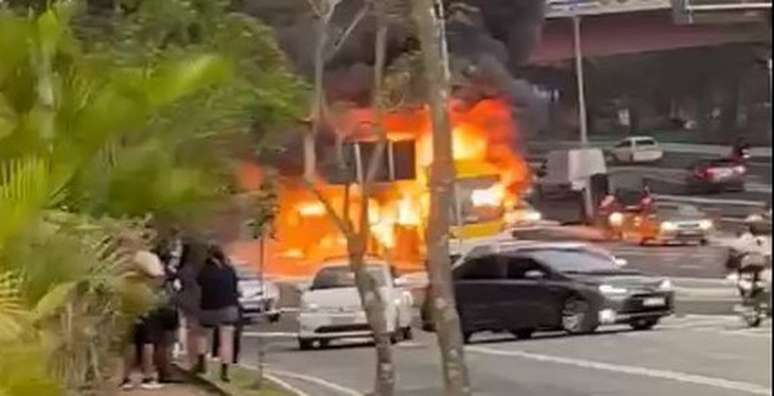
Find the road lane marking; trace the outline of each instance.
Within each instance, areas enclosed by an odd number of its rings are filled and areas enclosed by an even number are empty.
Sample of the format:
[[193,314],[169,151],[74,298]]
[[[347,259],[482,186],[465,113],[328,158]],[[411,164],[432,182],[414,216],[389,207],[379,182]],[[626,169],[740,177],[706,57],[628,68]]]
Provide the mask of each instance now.
[[654,198],[658,200],[704,204],[719,204],[732,205],[745,206],[764,207],[766,203],[763,201],[757,201],[733,199],[715,198],[710,198],[678,195],[658,194],[654,194]]
[[243,337],[256,338],[296,338],[299,334],[296,332],[243,332],[242,335]]
[[363,396],[363,394],[357,391],[318,377],[282,370],[271,369],[267,372],[276,376],[290,378],[308,382],[334,391],[349,396]]
[[498,356],[515,357],[533,360],[541,362],[568,365],[582,368],[655,378],[708,386],[759,395],[772,395],[771,390],[766,387],[756,384],[719,378],[667,370],[652,369],[644,367],[613,364],[581,359],[539,354],[515,350],[500,350],[484,347],[467,347],[466,350],[477,353]]

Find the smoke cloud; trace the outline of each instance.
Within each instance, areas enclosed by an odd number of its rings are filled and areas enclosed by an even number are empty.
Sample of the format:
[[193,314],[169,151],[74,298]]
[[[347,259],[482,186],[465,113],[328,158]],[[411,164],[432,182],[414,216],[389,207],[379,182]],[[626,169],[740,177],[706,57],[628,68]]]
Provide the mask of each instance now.
[[[544,13],[544,0],[458,0],[447,2],[447,35],[456,96],[472,100],[495,96],[507,98],[515,106],[528,109],[536,105],[537,99],[529,84],[515,75],[518,67],[524,64],[539,39]],[[243,6],[246,11],[274,27],[281,45],[293,62],[299,73],[312,76],[314,61],[313,55],[316,43],[315,18],[306,0],[243,0]],[[367,103],[372,82],[374,55],[373,44],[375,33],[375,23],[370,16],[363,20],[329,63],[326,70],[326,89],[331,100],[345,100],[363,104]],[[407,15],[402,21],[392,21],[389,30],[387,64],[408,51],[417,50],[417,45],[410,35],[410,20]],[[339,36],[362,7],[364,0],[342,0],[332,18],[332,38]]]

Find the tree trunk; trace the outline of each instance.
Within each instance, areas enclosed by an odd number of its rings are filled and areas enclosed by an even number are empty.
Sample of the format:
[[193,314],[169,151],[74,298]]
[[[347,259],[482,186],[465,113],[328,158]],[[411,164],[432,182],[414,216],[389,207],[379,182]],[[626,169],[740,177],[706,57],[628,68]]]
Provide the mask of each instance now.
[[[391,335],[387,331],[388,327],[385,312],[385,296],[381,296],[378,284],[367,272],[364,258],[370,236],[368,216],[370,192],[376,172],[381,164],[386,145],[386,136],[382,125],[383,105],[380,99],[386,53],[387,25],[383,2],[374,3],[377,10],[377,30],[375,48],[375,66],[372,104],[374,108],[374,130],[379,136],[379,143],[368,165],[367,173],[361,181],[361,196],[359,226],[355,228],[349,214],[349,183],[345,187],[345,199],[343,205],[343,212],[340,217],[324,196],[317,191],[311,183],[312,178],[307,178],[307,184],[317,195],[326,208],[328,215],[335,221],[342,233],[346,236],[350,267],[355,275],[355,282],[367,320],[373,332],[376,346],[376,375],[374,389],[374,394],[380,396],[394,396],[395,374],[391,345]],[[325,58],[323,48],[327,39],[322,36],[324,28],[319,39],[316,54],[315,86],[317,102],[315,106],[315,133],[318,128],[320,115],[324,99],[322,82]],[[304,154],[307,171],[314,170],[315,160],[311,152],[307,149]],[[323,19],[326,27],[332,13],[332,8],[328,8]],[[338,155],[339,167],[344,166],[341,162],[342,156]],[[331,1],[328,7],[339,3]],[[358,16],[356,20],[360,20],[363,16]]]
[[395,374],[391,344],[392,335],[387,331],[388,327],[385,312],[385,302],[378,285],[367,271],[364,258],[367,241],[367,237],[363,232],[348,241],[350,265],[355,275],[355,281],[368,322],[373,332],[376,352],[376,374],[373,394],[379,396],[394,396],[395,380]]
[[348,238],[348,247],[350,255],[350,263],[355,274],[355,280],[367,319],[374,335],[376,354],[376,373],[374,389],[374,395],[383,396],[394,396],[395,381],[395,373],[391,345],[391,335],[387,331],[387,322],[385,312],[385,302],[378,285],[367,273],[364,258],[370,237],[370,223],[368,218],[369,212],[370,192],[377,169],[383,164],[382,160],[387,142],[382,123],[384,110],[381,98],[382,84],[386,55],[387,26],[384,2],[375,4],[377,23],[374,76],[372,91],[372,105],[374,109],[374,131],[379,137],[379,142],[368,166],[362,185],[362,197],[360,211],[359,226],[356,234]]
[[433,160],[431,167],[430,186],[431,199],[427,235],[428,270],[431,294],[431,305],[441,354],[446,396],[471,395],[467,370],[464,358],[463,338],[461,332],[460,321],[455,304],[451,278],[451,265],[449,255],[449,230],[454,178],[451,129],[448,111],[449,85],[449,71],[443,15],[443,4],[441,0],[413,0],[412,11],[417,27],[421,45],[425,76],[432,115],[433,130],[432,134]]

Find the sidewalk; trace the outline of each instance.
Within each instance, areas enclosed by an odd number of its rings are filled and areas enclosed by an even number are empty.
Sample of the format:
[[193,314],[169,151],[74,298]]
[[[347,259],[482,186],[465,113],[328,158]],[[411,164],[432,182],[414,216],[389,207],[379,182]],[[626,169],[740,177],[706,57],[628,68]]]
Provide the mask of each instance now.
[[140,396],[212,396],[213,394],[192,385],[184,384],[165,384],[164,387],[158,390],[144,390],[137,388],[130,391],[126,391],[116,390],[112,395],[119,396],[123,395]]

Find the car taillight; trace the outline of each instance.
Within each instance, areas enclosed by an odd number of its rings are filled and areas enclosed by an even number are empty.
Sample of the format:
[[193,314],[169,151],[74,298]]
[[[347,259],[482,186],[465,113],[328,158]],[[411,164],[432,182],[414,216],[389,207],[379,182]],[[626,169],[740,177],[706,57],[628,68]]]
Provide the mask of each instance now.
[[699,178],[703,178],[707,177],[708,173],[708,170],[700,168],[696,168],[694,172],[695,176]]
[[733,168],[733,170],[737,173],[742,174],[746,173],[746,167],[742,165],[738,165]]

